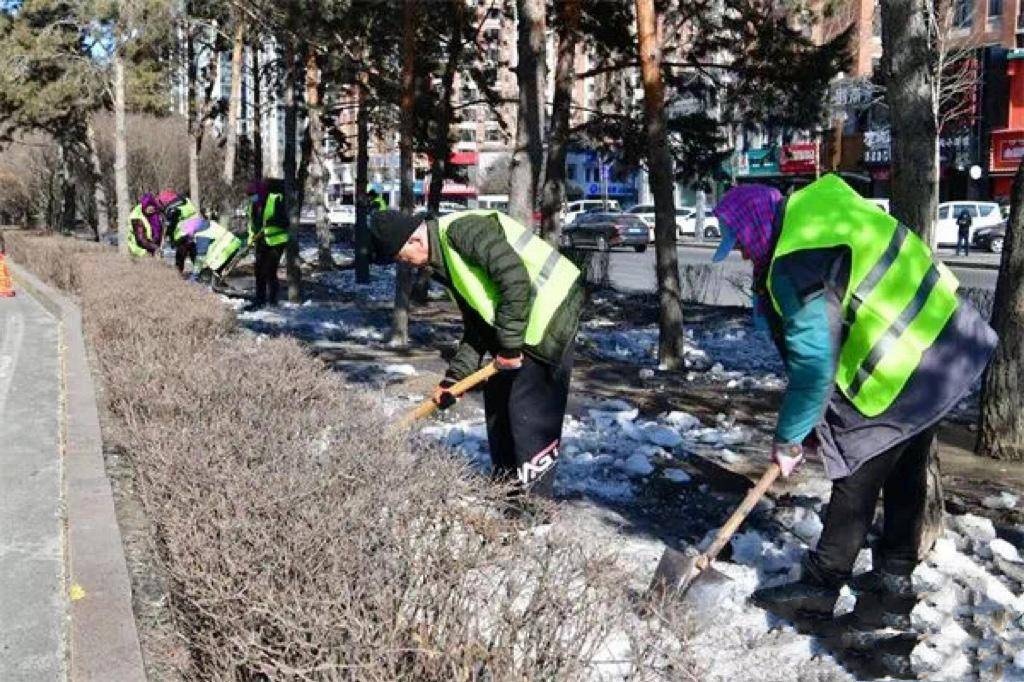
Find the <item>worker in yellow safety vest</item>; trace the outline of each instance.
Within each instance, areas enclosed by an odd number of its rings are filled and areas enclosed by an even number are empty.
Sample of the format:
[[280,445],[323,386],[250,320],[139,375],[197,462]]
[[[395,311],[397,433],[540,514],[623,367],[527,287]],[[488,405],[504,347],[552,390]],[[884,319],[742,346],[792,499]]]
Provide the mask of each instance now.
[[256,289],[253,307],[261,307],[266,304],[277,305],[279,286],[277,274],[283,254],[289,240],[287,213],[283,193],[271,191],[270,184],[264,180],[257,180],[249,183],[246,192],[249,198],[246,205],[248,244],[255,251],[255,267]]

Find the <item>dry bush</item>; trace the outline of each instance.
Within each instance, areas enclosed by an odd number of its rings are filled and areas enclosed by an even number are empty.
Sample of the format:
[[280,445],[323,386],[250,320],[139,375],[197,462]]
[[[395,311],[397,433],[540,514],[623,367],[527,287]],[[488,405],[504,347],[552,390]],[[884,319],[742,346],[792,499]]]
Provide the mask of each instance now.
[[192,655],[191,678],[218,680],[569,680],[619,676],[685,679],[686,663],[674,639],[636,617],[623,586],[629,582],[612,560],[558,534],[536,534],[496,512],[506,491],[482,483],[460,460],[438,446],[412,441],[389,427],[377,399],[325,370],[293,340],[242,337],[215,297],[185,283],[159,262],[133,262],[93,249],[76,254],[62,240],[17,236],[16,258],[32,267],[51,258],[50,276],[79,292],[88,339],[95,348],[113,426],[104,436],[131,458],[139,491],[168,575],[177,626]]
[[77,293],[79,290],[77,257],[84,253],[101,252],[105,249],[98,244],[68,238],[55,237],[46,233],[31,231],[7,231],[5,235],[6,248],[10,257],[28,268],[44,281],[58,288]]

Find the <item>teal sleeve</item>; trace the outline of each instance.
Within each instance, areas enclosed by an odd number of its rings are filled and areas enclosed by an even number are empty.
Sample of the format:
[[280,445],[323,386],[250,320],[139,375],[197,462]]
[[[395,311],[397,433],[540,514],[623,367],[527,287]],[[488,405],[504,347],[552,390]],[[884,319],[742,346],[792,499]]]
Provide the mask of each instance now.
[[781,443],[801,443],[822,418],[830,396],[835,377],[833,340],[828,317],[827,301],[823,289],[805,298],[798,295],[791,281],[784,276],[776,276],[773,282],[773,289],[782,311],[784,340],[788,383],[779,412],[775,440]]

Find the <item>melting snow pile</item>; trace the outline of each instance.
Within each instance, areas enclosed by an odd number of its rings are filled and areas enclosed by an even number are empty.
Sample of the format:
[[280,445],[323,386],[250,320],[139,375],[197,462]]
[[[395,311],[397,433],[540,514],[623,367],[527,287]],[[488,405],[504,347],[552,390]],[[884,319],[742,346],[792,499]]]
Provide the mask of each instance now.
[[[920,679],[1024,680],[1024,596],[1024,561],[1016,547],[998,538],[990,521],[969,515],[952,518],[951,528],[914,575],[915,588],[923,596],[912,614],[912,632],[920,639],[906,663]],[[821,536],[824,499],[797,506],[763,505],[764,518],[754,530],[750,524],[732,539],[732,562],[721,562],[719,568],[733,580],[724,585],[701,585],[691,597],[695,600],[699,627],[686,643],[708,668],[704,679],[719,680],[853,679],[838,663],[821,639],[806,636],[747,603],[747,597],[755,589],[798,578],[800,556]],[[621,503],[634,499],[639,487],[659,477],[679,485],[694,485],[690,475],[672,464],[706,448],[722,456],[749,443],[750,434],[723,421],[709,427],[685,412],[673,412],[651,420],[642,418],[636,408],[623,401],[603,401],[590,406],[581,418],[567,417],[555,490],[564,496],[579,492],[590,498]],[[480,417],[449,423],[434,423],[421,431],[463,452],[483,470],[489,466],[485,425]],[[593,539],[597,542],[622,542],[624,560],[633,562],[639,585],[651,577],[662,546],[660,541],[619,536]],[[857,598],[844,590],[836,613],[852,611]],[[864,550],[859,557],[855,572],[870,570],[870,553]],[[708,544],[716,529],[710,529],[704,542]]]
[[[328,340],[384,341],[385,334],[375,327],[367,325],[361,312],[343,304],[316,303],[312,301],[307,301],[300,305],[284,303],[277,306],[249,311],[241,310],[237,313],[238,320],[247,327],[259,333],[275,334],[288,333],[301,337]],[[226,304],[239,309],[245,304],[241,301],[222,297]]]

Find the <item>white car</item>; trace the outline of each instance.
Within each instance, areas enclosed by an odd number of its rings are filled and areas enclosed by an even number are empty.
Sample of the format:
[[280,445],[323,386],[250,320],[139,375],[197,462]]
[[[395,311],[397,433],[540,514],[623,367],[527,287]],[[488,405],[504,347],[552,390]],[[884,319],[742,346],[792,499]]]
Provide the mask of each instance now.
[[[688,235],[693,236],[695,232],[695,222],[694,218],[696,211],[693,207],[676,208],[676,223],[678,236]],[[654,230],[655,224],[655,207],[651,204],[640,204],[631,208],[626,212],[634,214],[641,218],[650,228],[650,242],[655,242]],[[717,218],[712,214],[710,209],[706,209],[705,226],[705,238],[718,237],[718,225]]]
[[938,218],[936,226],[936,243],[943,245],[956,245],[958,238],[957,217],[965,210],[972,217],[971,238],[978,229],[995,227],[1004,221],[998,204],[994,202],[964,201],[942,202],[938,208]]
[[569,225],[573,223],[578,216],[595,210],[617,212],[622,210],[617,200],[608,200],[606,209],[604,200],[580,200],[576,201],[568,202],[564,211],[562,225]]
[[466,211],[467,207],[464,205],[456,202],[444,201],[439,202],[439,216],[444,216],[452,213]]
[[877,206],[886,213],[890,213],[890,200],[886,198],[868,198],[867,200]]

